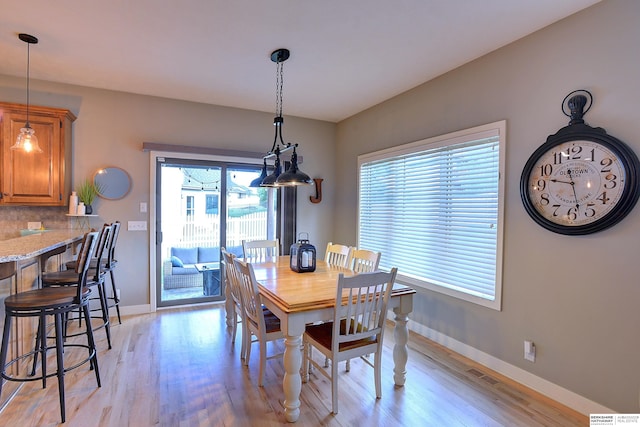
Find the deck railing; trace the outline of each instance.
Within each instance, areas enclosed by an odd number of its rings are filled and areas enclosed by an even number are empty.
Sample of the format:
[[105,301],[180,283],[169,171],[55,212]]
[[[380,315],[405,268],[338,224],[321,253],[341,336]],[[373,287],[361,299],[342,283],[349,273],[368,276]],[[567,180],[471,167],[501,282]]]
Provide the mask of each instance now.
[[[171,246],[190,247],[215,247],[219,245],[220,239],[220,224],[219,215],[215,214],[210,214],[195,221],[188,217],[186,222],[181,225],[183,230],[182,239],[178,242],[171,242]],[[266,239],[266,230],[267,212],[257,212],[239,217],[227,218],[227,229],[226,233],[227,246],[240,246],[243,240]]]

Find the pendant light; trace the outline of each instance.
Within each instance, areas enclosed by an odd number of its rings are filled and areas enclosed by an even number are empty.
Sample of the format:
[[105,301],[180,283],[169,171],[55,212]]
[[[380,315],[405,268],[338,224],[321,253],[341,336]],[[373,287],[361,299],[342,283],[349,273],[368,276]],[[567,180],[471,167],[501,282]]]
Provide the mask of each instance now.
[[[264,158],[265,159],[275,156],[274,172],[262,180],[260,186],[270,187],[285,186],[293,186],[314,183],[310,177],[299,170],[297,160],[296,148],[298,144],[285,143],[282,136],[282,125],[284,120],[282,116],[282,100],[283,78],[283,64],[290,56],[290,51],[286,49],[277,49],[271,53],[271,60],[276,63],[277,67],[276,76],[276,112],[277,116],[274,119],[275,132],[274,139],[271,149]],[[290,166],[284,174],[281,170],[280,155],[285,152],[293,149]]]
[[29,118],[29,93],[30,71],[30,44],[38,44],[38,39],[31,35],[23,33],[18,34],[18,38],[27,44],[27,83],[26,87],[27,109],[27,117],[25,125],[21,130],[14,145],[9,148],[16,150],[21,150],[28,153],[42,153],[43,151],[39,146],[35,131],[30,125]]

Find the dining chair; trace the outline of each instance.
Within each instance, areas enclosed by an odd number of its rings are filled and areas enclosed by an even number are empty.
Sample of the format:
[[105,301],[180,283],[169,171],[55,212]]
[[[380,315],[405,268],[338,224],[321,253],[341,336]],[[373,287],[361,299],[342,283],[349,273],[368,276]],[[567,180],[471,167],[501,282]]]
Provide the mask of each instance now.
[[272,240],[243,240],[242,243],[244,255],[244,259],[253,261],[258,260],[263,260],[270,257],[275,257],[279,256],[279,239]]
[[377,271],[382,253],[364,249],[359,249],[353,248],[351,252],[350,257],[347,264],[348,268],[358,273]]
[[[309,370],[312,365],[331,381],[332,393],[332,413],[338,414],[338,362],[356,357],[360,357],[366,363],[374,368],[376,398],[381,398],[381,360],[388,299],[395,280],[397,269],[393,268],[389,273],[380,271],[357,274],[348,278],[341,273],[338,279],[333,321],[314,325],[308,325],[303,336],[304,349],[303,377],[306,382],[309,377]],[[331,369],[326,369],[314,360],[311,352],[314,347],[331,360]],[[373,363],[363,356],[375,354]]]
[[330,242],[327,245],[325,256],[325,262],[332,266],[347,267],[351,252],[351,247],[345,245],[337,244]]
[[[106,263],[106,253],[112,238],[113,227],[108,224],[104,224],[99,234],[98,240],[88,266],[88,278],[86,282],[86,286],[92,288],[96,288],[98,292],[97,298],[91,298],[99,302],[99,307],[94,309],[101,312],[101,317],[94,317],[102,320],[102,323],[94,327],[94,330],[104,328],[106,333],[108,348],[112,349],[110,330],[110,322],[108,308],[108,304],[105,287]],[[41,280],[43,288],[63,286],[72,286],[76,284],[77,277],[75,268],[61,271],[43,273]],[[95,268],[90,268],[93,261]],[[81,314],[79,318],[80,323],[83,317]],[[80,261],[76,261],[76,269],[79,262]],[[65,323],[65,334],[66,332],[66,321]],[[95,310],[90,309],[90,312]]]
[[[61,417],[63,424],[66,418],[64,381],[65,373],[88,362],[95,375],[98,387],[101,386],[96,349],[89,310],[89,297],[91,290],[87,286],[89,262],[98,238],[98,232],[85,233],[81,246],[76,271],[76,280],[75,285],[39,288],[10,295],[4,299],[5,318],[0,355],[0,394],[4,380],[15,381],[27,381],[42,380],[42,386],[46,389],[46,379],[53,376],[57,377]],[[36,348],[27,354],[21,355],[7,362],[11,330],[18,330],[11,324],[13,318],[28,318],[38,318],[38,326],[36,336]],[[66,343],[63,330],[66,316],[77,309],[81,309],[86,320],[85,325],[86,344],[75,341]],[[54,317],[55,333],[55,348],[57,367],[54,373],[47,373],[47,353],[50,349],[47,345],[47,336],[46,319],[49,315]],[[72,347],[88,349],[88,356],[72,366],[65,367],[64,357],[67,350]],[[33,358],[33,369],[29,376],[20,376],[20,374],[10,370],[15,363],[19,363],[32,354]],[[41,360],[41,373],[36,377],[36,370],[38,355]]]
[[234,254],[227,252],[225,247],[221,247],[221,251],[223,256],[224,270],[224,274],[226,285],[230,291],[231,297],[233,301],[232,310],[233,310],[232,335],[232,343],[235,343],[238,323],[241,325],[241,352],[240,356],[244,361],[246,350],[246,340],[248,335],[246,331],[246,323],[240,287],[237,269],[233,260],[237,257]]
[[239,283],[242,297],[242,303],[245,315],[247,338],[246,343],[245,365],[249,365],[252,343],[254,342],[251,337],[255,336],[260,348],[260,366],[258,384],[262,388],[266,364],[266,360],[281,357],[283,353],[267,355],[267,342],[285,338],[281,329],[280,320],[272,312],[262,305],[257,283],[252,265],[237,258],[235,258],[234,263],[237,270]]

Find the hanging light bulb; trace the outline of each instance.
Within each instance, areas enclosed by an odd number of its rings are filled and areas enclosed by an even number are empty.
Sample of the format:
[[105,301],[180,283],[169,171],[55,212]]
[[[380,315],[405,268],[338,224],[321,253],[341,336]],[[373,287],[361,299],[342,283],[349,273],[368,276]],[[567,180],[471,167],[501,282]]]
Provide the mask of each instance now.
[[[313,183],[312,179],[307,175],[299,171],[297,163],[296,144],[285,143],[283,139],[282,132],[283,119],[282,114],[283,65],[290,55],[290,51],[286,49],[279,49],[272,52],[271,60],[277,64],[276,81],[276,112],[277,116],[274,119],[275,132],[274,139],[271,149],[264,158],[266,163],[266,158],[276,157],[273,173],[262,180],[260,186],[290,186]],[[291,165],[284,174],[281,173],[280,154],[293,148],[293,153],[291,159]],[[264,171],[266,174],[266,167]]]
[[18,37],[27,44],[27,82],[26,86],[27,108],[27,117],[25,125],[21,130],[14,145],[9,148],[16,150],[21,150],[28,153],[43,153],[42,149],[39,147],[38,140],[35,134],[35,130],[30,126],[29,117],[29,94],[30,72],[30,44],[38,44],[38,39],[32,35],[20,33]]

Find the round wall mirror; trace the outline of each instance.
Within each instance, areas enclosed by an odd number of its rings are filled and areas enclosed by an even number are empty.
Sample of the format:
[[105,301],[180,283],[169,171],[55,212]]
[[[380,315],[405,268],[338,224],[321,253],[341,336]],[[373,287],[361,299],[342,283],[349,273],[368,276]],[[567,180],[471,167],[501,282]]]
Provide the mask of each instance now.
[[97,171],[94,177],[94,182],[98,190],[98,196],[106,199],[113,200],[121,199],[129,192],[131,185],[131,180],[129,174],[121,168],[115,167],[108,167]]

